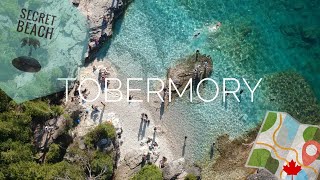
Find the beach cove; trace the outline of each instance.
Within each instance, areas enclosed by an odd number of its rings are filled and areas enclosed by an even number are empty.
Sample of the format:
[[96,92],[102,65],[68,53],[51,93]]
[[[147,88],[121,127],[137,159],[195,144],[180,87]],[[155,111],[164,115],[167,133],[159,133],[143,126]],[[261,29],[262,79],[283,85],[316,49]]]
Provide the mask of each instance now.
[[[111,43],[102,48],[97,57],[101,59],[105,57],[115,65],[121,77],[125,78],[130,77],[165,77],[168,68],[183,60],[187,56],[194,53],[198,49],[203,53],[211,56],[215,68],[212,77],[218,79],[225,77],[242,77],[246,76],[255,77],[252,81],[257,82],[259,78],[275,77],[277,73],[290,72],[299,79],[301,75],[311,86],[313,93],[318,94],[316,87],[318,76],[313,70],[318,66],[316,62],[311,65],[319,48],[316,44],[311,44],[303,40],[299,40],[300,32],[295,32],[293,37],[286,34],[292,24],[299,25],[303,22],[310,27],[317,27],[316,19],[317,13],[310,16],[303,12],[308,10],[317,11],[311,4],[298,2],[291,4],[284,2],[272,1],[263,3],[254,1],[244,3],[235,0],[230,2],[218,1],[172,1],[168,2],[152,1],[137,1],[130,5],[123,20],[115,24],[115,32]],[[232,137],[236,137],[257,126],[267,110],[279,110],[285,103],[275,102],[276,97],[269,93],[272,82],[263,82],[254,103],[250,103],[250,91],[245,91],[242,97],[247,100],[240,103],[230,98],[226,103],[222,103],[223,97],[217,96],[222,101],[215,101],[211,103],[190,103],[185,99],[180,99],[174,102],[163,116],[161,123],[169,129],[168,133],[171,139],[177,138],[177,144],[184,145],[184,135],[188,134],[189,142],[186,148],[186,159],[198,160],[204,158],[210,150],[210,144],[221,134],[228,133]],[[296,92],[290,92],[293,94],[286,100],[292,104],[308,101],[306,99],[297,99]],[[212,28],[219,21],[223,25],[217,30],[213,32]],[[210,95],[214,87],[208,86],[205,91]],[[280,92],[284,92],[285,83],[280,88],[272,87]],[[304,8],[295,10],[296,3]],[[293,60],[299,55],[301,60]],[[283,18],[270,18],[279,15]],[[200,32],[198,38],[193,36]],[[302,45],[308,46],[312,48],[307,48]]]

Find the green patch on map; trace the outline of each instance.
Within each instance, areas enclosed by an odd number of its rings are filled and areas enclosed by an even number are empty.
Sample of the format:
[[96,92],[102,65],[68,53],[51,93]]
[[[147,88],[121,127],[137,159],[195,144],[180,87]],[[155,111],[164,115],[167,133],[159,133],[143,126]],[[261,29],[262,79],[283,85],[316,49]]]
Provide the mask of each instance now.
[[248,165],[252,166],[263,167],[269,170],[270,172],[275,173],[278,168],[279,164],[278,160],[272,158],[270,151],[269,151],[265,149],[254,149],[254,151],[253,151],[250,159],[248,163]]
[[313,140],[314,139],[314,135],[315,135],[318,129],[319,128],[313,127],[308,127],[308,129],[307,127],[303,133],[303,137],[305,141],[306,142],[310,140]]
[[273,112],[269,112],[263,127],[261,131],[261,132],[265,132],[266,131],[272,127],[276,121],[277,117],[277,114]]

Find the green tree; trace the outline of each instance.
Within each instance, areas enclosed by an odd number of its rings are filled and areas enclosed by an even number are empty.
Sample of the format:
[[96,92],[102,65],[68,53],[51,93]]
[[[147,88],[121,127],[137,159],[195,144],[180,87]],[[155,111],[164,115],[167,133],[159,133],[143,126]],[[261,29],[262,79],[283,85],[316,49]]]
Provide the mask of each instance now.
[[96,178],[107,179],[111,178],[113,171],[113,160],[111,156],[107,154],[97,151],[96,151],[94,155],[94,157],[91,163],[92,173]]
[[0,89],[0,113],[8,110],[9,102],[10,102],[10,98]]
[[0,144],[0,161],[2,165],[9,165],[9,164],[18,162],[23,161],[32,161],[33,159],[33,152],[32,150],[33,146],[29,143],[23,143],[19,141],[13,141],[10,139]]
[[20,161],[22,162],[10,164],[7,171],[6,175],[6,179],[55,179],[59,178],[74,179],[86,179],[83,177],[85,177],[83,172],[79,166],[75,165],[69,163],[64,161],[54,164],[45,164],[41,165],[35,162],[28,162]]
[[22,142],[29,142],[32,134],[30,122],[31,122],[31,117],[28,115],[24,113],[16,112],[5,112],[0,114],[0,142],[3,142],[9,139],[16,140],[18,140]]

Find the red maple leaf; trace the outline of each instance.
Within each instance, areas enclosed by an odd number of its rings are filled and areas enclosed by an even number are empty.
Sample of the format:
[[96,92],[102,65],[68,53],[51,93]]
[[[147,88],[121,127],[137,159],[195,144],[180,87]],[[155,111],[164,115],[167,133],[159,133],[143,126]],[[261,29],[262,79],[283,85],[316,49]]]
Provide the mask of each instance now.
[[284,166],[283,165],[283,169],[287,174],[288,175],[292,175],[292,180],[293,180],[293,176],[298,174],[301,170],[301,166],[297,165],[296,166],[296,162],[292,160],[291,160],[288,165]]

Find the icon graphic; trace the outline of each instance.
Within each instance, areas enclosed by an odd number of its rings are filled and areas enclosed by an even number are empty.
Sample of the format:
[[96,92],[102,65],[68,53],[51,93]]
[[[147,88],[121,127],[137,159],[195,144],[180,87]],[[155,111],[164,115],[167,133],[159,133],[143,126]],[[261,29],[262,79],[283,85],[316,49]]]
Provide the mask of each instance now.
[[30,57],[32,56],[32,50],[34,47],[35,51],[39,46],[40,48],[40,43],[36,38],[30,37],[26,37],[21,40],[21,47],[28,45],[30,49],[29,48],[29,52],[28,56],[21,56],[12,60],[12,65],[16,68],[22,71],[27,72],[37,72],[41,70],[41,66],[39,62],[39,61],[34,58]]
[[291,160],[288,165],[283,166],[283,170],[288,174],[286,175],[292,175],[292,180],[293,180],[293,176],[298,174],[301,170],[301,166],[297,165],[296,166],[296,162],[292,160]]
[[320,169],[320,128],[317,126],[306,124],[302,124],[285,112],[273,112],[269,111],[266,115],[265,119],[259,133],[253,146],[249,157],[246,164],[247,167],[262,168],[266,169],[280,179],[291,179],[302,180],[317,179]]
[[315,161],[319,158],[320,152],[320,143],[316,142],[318,141],[311,140],[309,141],[307,141],[303,146],[302,153],[303,151],[302,158],[303,162],[305,165],[309,165]]
[[[46,0],[45,2],[37,0],[0,0],[0,27],[1,31],[0,36],[0,43],[1,47],[0,58],[0,89],[13,99],[16,103],[20,103],[65,90],[65,82],[57,80],[60,78],[72,78],[76,77],[80,67],[84,65],[84,60],[89,40],[89,27],[87,21],[87,17],[77,8],[75,8],[70,0]],[[50,34],[50,39],[45,36]]]

